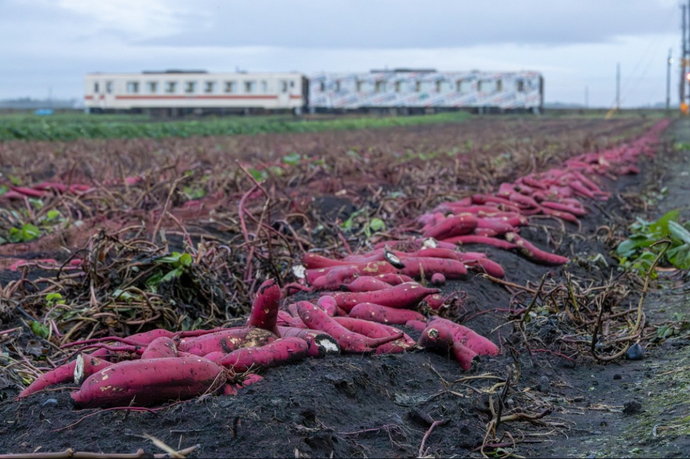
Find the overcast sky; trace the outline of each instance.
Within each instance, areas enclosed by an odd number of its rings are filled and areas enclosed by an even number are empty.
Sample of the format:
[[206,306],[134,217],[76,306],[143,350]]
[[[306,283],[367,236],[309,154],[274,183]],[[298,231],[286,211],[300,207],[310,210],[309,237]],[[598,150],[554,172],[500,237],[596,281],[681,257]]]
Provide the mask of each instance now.
[[[490,71],[535,70],[544,73],[546,102],[584,103],[587,86],[590,106],[610,106],[615,98],[616,62],[621,62],[623,106],[638,106],[665,101],[666,89],[666,61],[669,47],[678,58],[681,39],[680,0],[415,0],[0,0],[0,99],[23,97],[47,98],[50,88],[55,98],[82,98],[84,76],[88,72],[139,72],[143,70],[182,69],[269,71],[363,71],[385,67],[430,67],[448,71],[477,69]],[[679,71],[676,58],[672,75],[672,101],[677,104]]]

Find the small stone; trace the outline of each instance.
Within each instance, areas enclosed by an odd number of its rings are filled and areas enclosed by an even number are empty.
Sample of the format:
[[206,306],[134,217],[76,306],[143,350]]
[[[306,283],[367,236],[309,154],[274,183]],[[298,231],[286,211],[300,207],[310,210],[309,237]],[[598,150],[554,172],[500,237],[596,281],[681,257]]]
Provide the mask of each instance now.
[[539,380],[538,387],[537,385],[538,390],[545,393],[549,391],[550,387],[550,381],[548,377],[546,376],[542,376]]
[[620,380],[622,379],[622,375],[618,374],[614,374],[613,377],[614,380]]
[[634,343],[628,350],[625,355],[627,360],[642,360],[644,356],[644,348],[638,343]]
[[624,403],[623,413],[627,415],[632,415],[640,413],[642,410],[642,406],[640,402],[636,400],[631,400],[633,401],[628,401]]
[[41,404],[41,407],[54,407],[58,405],[58,403],[57,399],[54,398],[50,398],[46,400]]

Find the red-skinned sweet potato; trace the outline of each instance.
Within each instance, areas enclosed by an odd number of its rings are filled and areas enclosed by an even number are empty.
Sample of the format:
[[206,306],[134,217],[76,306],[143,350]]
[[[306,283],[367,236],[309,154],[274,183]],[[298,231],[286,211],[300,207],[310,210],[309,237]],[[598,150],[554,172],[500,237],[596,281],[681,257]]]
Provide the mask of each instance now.
[[218,360],[219,364],[236,373],[241,373],[253,368],[266,368],[301,360],[308,356],[309,350],[309,344],[303,339],[295,337],[287,337],[278,339],[270,343],[260,347],[247,347],[233,351]]
[[200,356],[204,356],[213,352],[219,352],[228,353],[240,348],[250,346],[260,346],[271,342],[276,339],[276,334],[264,329],[252,327],[242,327],[240,328],[226,329],[218,332],[193,338],[187,338],[181,339],[178,345],[178,351]]
[[412,310],[387,307],[371,303],[360,303],[352,308],[347,316],[380,323],[391,324],[403,324],[410,320],[423,320],[426,318],[421,314]]
[[277,333],[276,322],[281,296],[280,291],[280,287],[274,279],[268,279],[261,285],[253,302],[252,308],[247,321],[247,327],[255,327],[270,331],[275,334]]
[[164,337],[160,337],[151,342],[144,350],[141,355],[141,359],[159,358],[168,357],[177,357],[177,348],[175,339]]
[[527,258],[537,263],[547,265],[561,265],[566,263],[570,260],[566,257],[546,252],[538,248],[525,239],[514,233],[507,233],[505,236],[507,241],[516,244],[522,254]]
[[364,292],[380,290],[386,289],[391,287],[392,285],[385,282],[374,277],[368,276],[360,276],[354,280],[349,284],[343,284],[341,288],[346,291],[353,292]]
[[397,308],[412,308],[427,296],[439,292],[439,290],[434,288],[426,288],[415,282],[410,282],[397,285],[389,289],[371,292],[361,292],[357,293],[345,292],[338,292],[329,294],[336,299],[338,306],[348,312],[357,304],[367,302]]
[[220,389],[226,382],[226,373],[222,368],[203,357],[189,357],[161,358],[120,362],[98,371],[86,379],[79,390],[70,394],[77,408],[130,406],[128,405],[143,406],[173,400],[191,398]]
[[279,327],[278,328],[281,338],[296,337],[304,340],[309,344],[308,355],[312,357],[322,357],[326,355],[336,355],[340,354],[340,347],[334,338],[322,331],[316,330],[288,327]]

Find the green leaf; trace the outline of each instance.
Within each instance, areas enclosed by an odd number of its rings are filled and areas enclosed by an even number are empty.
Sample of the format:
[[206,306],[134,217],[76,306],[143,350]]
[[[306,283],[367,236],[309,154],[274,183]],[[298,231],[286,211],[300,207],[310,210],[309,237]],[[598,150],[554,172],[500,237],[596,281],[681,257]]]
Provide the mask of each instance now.
[[46,215],[47,220],[55,220],[61,217],[62,217],[62,215],[58,210],[52,209],[53,210],[49,210]]
[[27,223],[22,226],[22,236],[24,241],[30,241],[35,239],[40,236],[40,229],[32,224]]
[[382,219],[378,218],[373,218],[370,223],[369,225],[372,231],[382,231],[386,229],[386,225],[384,221]]
[[683,270],[690,269],[690,244],[687,243],[680,246],[669,249],[666,253],[666,256],[671,264],[677,268]]
[[250,168],[248,171],[256,181],[260,182],[265,180],[268,178],[268,174],[264,171],[260,171],[254,168]]
[[50,335],[50,331],[48,327],[36,321],[33,321],[29,324],[32,331],[35,335],[45,339]]
[[191,254],[185,253],[180,256],[179,261],[179,265],[182,267],[190,267],[193,261]]
[[6,193],[10,189],[5,185],[0,185],[0,195],[2,195]]
[[297,153],[292,153],[287,155],[286,155],[282,158],[283,162],[291,166],[298,166],[301,160],[301,155]]
[[675,221],[670,221],[668,224],[669,231],[673,237],[680,240],[686,244],[690,244],[690,232],[686,229],[680,224]]

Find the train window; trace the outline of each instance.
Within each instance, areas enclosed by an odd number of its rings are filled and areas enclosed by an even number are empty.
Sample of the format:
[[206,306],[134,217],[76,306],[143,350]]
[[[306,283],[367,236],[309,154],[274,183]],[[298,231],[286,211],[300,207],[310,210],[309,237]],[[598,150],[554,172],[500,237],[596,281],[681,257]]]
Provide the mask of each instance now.
[[167,81],[165,87],[165,92],[168,93],[175,93],[176,91],[176,82],[174,81]]
[[196,82],[192,81],[189,81],[185,82],[185,92],[188,93],[194,93],[196,89]]
[[492,81],[486,80],[482,80],[478,82],[478,91],[481,92],[488,92],[492,91],[492,87],[493,87]]
[[147,89],[150,94],[154,94],[157,93],[157,82],[153,81],[149,81],[148,83],[147,81]]
[[386,82],[384,81],[377,81],[375,84],[375,92],[380,93],[385,91],[386,86]]
[[435,89],[437,93],[441,93],[443,88],[443,81],[441,80],[437,80],[435,83]]
[[524,81],[522,80],[518,80],[516,83],[516,88],[517,92],[524,92]]
[[402,85],[401,81],[396,81],[394,85],[394,89],[397,93],[401,92],[401,85]]
[[261,93],[265,93],[264,94],[268,92],[268,86],[267,81],[263,80],[261,82]]
[[340,80],[336,80],[335,85],[335,90],[336,92],[340,92],[341,88],[341,84]]
[[283,93],[287,93],[288,91],[288,82],[284,80],[283,79],[280,83],[280,91]]
[[236,92],[237,88],[236,83],[235,81],[226,81],[225,84],[225,92],[228,93],[232,93]]
[[295,87],[295,83],[294,81],[290,81],[290,88],[294,88]]
[[204,85],[204,92],[207,93],[213,93],[215,90],[215,82],[213,81],[206,81]]
[[325,92],[326,90],[326,85],[324,81],[321,81],[319,85],[319,89],[321,92]]
[[456,83],[456,89],[455,87],[456,92],[461,93],[463,92],[463,81],[461,80],[457,80]]
[[416,81],[415,84],[415,92],[421,92],[422,86],[422,82],[420,81]]
[[496,91],[498,92],[502,92],[503,88],[502,80],[497,80],[496,83]]
[[106,81],[106,91],[109,95],[110,94],[113,92],[113,83],[112,81],[108,81],[107,83]]
[[253,93],[255,89],[255,82],[253,81],[245,81],[244,83],[244,87],[245,93]]
[[361,92],[362,90],[362,81],[357,81],[356,84],[356,90],[357,92]]
[[99,93],[99,82],[95,82],[94,85],[94,91],[95,93]]
[[133,81],[127,82],[126,89],[127,93],[135,94],[139,92],[139,82]]

